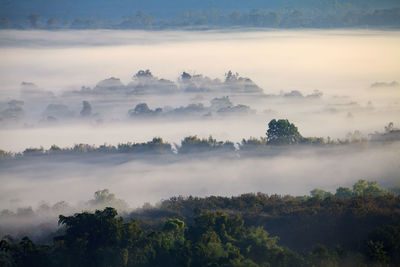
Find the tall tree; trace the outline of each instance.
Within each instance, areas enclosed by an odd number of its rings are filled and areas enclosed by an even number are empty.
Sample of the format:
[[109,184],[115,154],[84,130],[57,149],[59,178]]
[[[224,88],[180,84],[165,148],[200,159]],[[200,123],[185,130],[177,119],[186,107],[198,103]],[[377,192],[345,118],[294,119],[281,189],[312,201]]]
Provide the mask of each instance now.
[[292,123],[291,123],[286,119],[282,119],[276,120],[274,119],[269,122],[268,126],[269,128],[266,133],[267,137],[267,143],[270,144],[296,144],[302,141],[303,137],[301,135],[298,131],[297,127]]

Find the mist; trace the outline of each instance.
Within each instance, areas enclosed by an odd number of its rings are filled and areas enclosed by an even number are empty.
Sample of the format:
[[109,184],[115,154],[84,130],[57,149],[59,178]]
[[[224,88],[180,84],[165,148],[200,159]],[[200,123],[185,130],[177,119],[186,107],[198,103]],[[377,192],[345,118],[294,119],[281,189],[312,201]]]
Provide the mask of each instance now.
[[318,187],[327,190],[335,190],[339,185],[348,186],[360,179],[375,180],[386,186],[393,185],[398,179],[399,163],[399,143],[367,147],[355,147],[349,146],[334,148],[296,148],[260,157],[238,156],[234,158],[211,153],[199,157],[177,156],[171,159],[166,156],[131,160],[125,155],[107,156],[97,156],[96,160],[91,161],[84,156],[78,156],[74,159],[30,159],[20,162],[2,164],[1,178],[3,186],[0,193],[2,208],[8,208],[13,202],[23,206],[41,202],[54,203],[62,200],[74,204],[88,199],[95,191],[106,188],[128,202],[131,207],[139,207],[146,202],[154,203],[172,196],[187,195],[199,196],[220,195],[224,196],[237,195],[244,192],[257,192],[298,195],[308,194],[311,189]]
[[265,90],[310,90],[319,89],[334,91],[338,94],[348,92],[350,88],[358,89],[367,87],[374,82],[387,82],[399,79],[398,63],[400,54],[397,48],[399,43],[399,33],[395,31],[354,30],[254,31],[215,31],[193,32],[166,31],[156,32],[133,31],[61,31],[57,32],[39,31],[0,31],[2,61],[0,67],[2,74],[0,85],[9,89],[15,88],[23,81],[30,81],[51,90],[57,90],[71,86],[92,85],[104,78],[118,77],[127,83],[136,70],[149,68],[160,77],[175,80],[181,71],[190,70],[212,77],[222,78],[224,73],[231,69],[251,78]]
[[[231,155],[210,152],[197,154],[131,158],[126,154],[106,155],[92,155],[48,157],[28,157],[22,160],[6,161],[1,162],[1,173],[0,206],[2,221],[0,228],[2,234],[22,235],[28,233],[35,238],[43,237],[42,231],[57,230],[57,219],[59,214],[69,215],[77,212],[110,206],[116,207],[121,214],[140,208],[146,203],[156,206],[160,201],[168,199],[173,196],[235,196],[247,192],[301,196],[308,195],[312,189],[317,188],[333,192],[340,186],[350,186],[360,179],[371,181],[377,181],[379,185],[388,188],[399,185],[400,157],[400,142],[388,144],[352,145],[333,147],[313,147],[277,148],[262,156],[253,153],[247,154],[235,153]],[[95,200],[89,200],[94,192],[107,188],[117,197]]]
[[[42,127],[54,137],[68,129],[70,134],[54,138],[52,142],[67,145],[87,140],[86,136],[92,136],[95,144],[107,142],[115,144],[119,139],[137,141],[161,135],[168,141],[175,142],[188,133],[216,137],[238,141],[244,137],[265,135],[265,122],[275,117],[285,117],[297,123],[306,135],[341,138],[349,131],[359,130],[366,134],[379,130],[390,121],[399,124],[400,90],[395,86],[400,79],[400,54],[398,49],[400,38],[398,31],[356,30],[267,30],[263,31],[215,30],[199,32],[159,31],[155,32],[98,30],[84,31],[22,31],[2,30],[0,34],[0,73],[0,111],[5,114],[0,122],[1,149],[18,151],[28,146],[51,145],[48,138],[41,138],[35,134]],[[158,120],[133,123],[128,119],[128,111],[135,108],[136,104],[146,103],[150,109],[163,108],[172,109],[200,103],[207,107],[214,97],[229,96],[233,105],[245,105],[257,112],[246,116],[234,116],[237,123],[218,124],[223,122],[214,116],[197,118],[189,117],[182,122],[182,117],[162,118],[164,130],[158,131]],[[79,94],[83,86],[93,89],[103,80],[113,77],[119,78],[122,85],[128,86],[136,72],[148,69],[158,79],[165,79],[177,85],[178,92],[167,97],[163,94],[103,95]],[[180,77],[183,72],[224,81],[225,74],[230,70],[252,80],[262,91],[264,96],[240,93],[216,91],[212,94],[204,92],[180,93]],[[82,101],[90,101],[93,117],[88,121],[78,120],[82,106]],[[63,105],[64,115],[59,118],[47,112],[49,105]],[[8,103],[14,99],[24,102],[16,112]],[[48,116],[58,118],[58,124],[45,123]],[[211,125],[210,130],[199,131],[205,122]],[[316,91],[320,92],[320,98],[307,98]],[[5,118],[12,108],[13,112],[11,120]],[[247,127],[236,127],[243,124]]]
[[[283,117],[294,123],[304,137],[342,138],[355,131],[367,140],[374,132],[381,132],[390,121],[396,129],[400,124],[400,35],[398,31],[358,30],[249,30],[173,31],[123,31],[117,30],[53,31],[0,31],[0,150],[18,152],[34,147],[71,147],[77,144],[101,145],[148,141],[157,136],[177,149],[186,136],[212,137],[222,141],[231,141],[238,147],[243,138],[265,137],[269,120]],[[317,188],[333,191],[339,186],[350,186],[360,179],[374,181],[386,188],[399,185],[400,143],[367,143],[359,145],[327,146],[296,146],[261,155],[246,154],[236,151],[228,156],[211,153],[190,156],[175,154],[166,156],[135,158],[122,154],[83,155],[71,157],[37,157],[0,161],[0,208],[4,221],[0,223],[0,236],[7,233],[16,234],[26,231],[41,236],[39,226],[46,222],[53,230],[57,229],[57,216],[102,207],[89,204],[94,192],[107,188],[126,204],[119,212],[130,211],[149,203],[153,205],[174,196],[232,196],[250,192],[302,196]]]

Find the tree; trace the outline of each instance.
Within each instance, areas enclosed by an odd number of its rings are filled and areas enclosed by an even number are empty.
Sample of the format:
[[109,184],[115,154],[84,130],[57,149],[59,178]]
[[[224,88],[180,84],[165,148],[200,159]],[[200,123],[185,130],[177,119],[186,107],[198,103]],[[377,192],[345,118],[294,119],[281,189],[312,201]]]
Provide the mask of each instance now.
[[188,74],[190,73],[184,72],[181,74],[181,79],[184,80],[190,80],[192,77],[192,75]]
[[163,239],[163,246],[168,249],[170,249],[178,244],[183,244],[185,239],[184,236],[185,230],[185,226],[184,222],[180,220],[175,218],[176,219],[169,219],[164,223],[163,230],[164,234]]
[[384,245],[383,243],[378,241],[376,242],[369,240],[367,243],[367,254],[373,261],[381,263],[387,263],[389,259],[388,254],[387,256],[387,251],[384,250]]
[[[130,223],[124,223],[122,218],[116,218],[117,212],[115,209],[108,207],[103,210],[96,210],[95,214],[86,212],[67,217],[62,215],[59,216],[59,224],[65,225],[65,235],[54,238],[66,249],[67,260],[70,266],[126,266],[126,257],[123,252],[127,244],[136,240],[141,237],[141,231],[134,221]],[[127,237],[131,240],[126,240]]]
[[390,260],[394,265],[392,266],[399,266],[400,262],[400,225],[399,224],[395,225],[385,225],[376,229],[369,234],[369,239],[366,243],[366,251],[368,256],[374,261],[384,263]]
[[28,17],[30,27],[33,28],[38,28],[40,27],[40,23],[39,21],[40,15],[36,14],[30,14]]
[[236,73],[234,73],[230,70],[229,69],[228,73],[225,74],[225,78],[226,76],[225,82],[237,81],[236,80],[238,79],[239,75],[236,71]]
[[385,132],[388,133],[394,130],[394,126],[393,122],[390,122],[387,126],[383,127],[385,128]]
[[88,203],[91,207],[95,207],[96,209],[108,207],[112,207],[121,211],[122,210],[127,210],[128,206],[128,205],[124,200],[116,198],[115,194],[111,193],[110,193],[108,189],[103,189],[105,190],[100,190],[95,192],[94,195],[94,199],[88,201]]
[[134,110],[134,114],[146,114],[151,113],[151,111],[146,103],[139,103],[141,104],[137,104]]
[[267,137],[267,144],[272,144],[276,145],[281,144],[296,144],[300,142],[303,138],[294,124],[289,122],[287,119],[283,119],[277,120],[274,119],[269,122],[268,126],[269,128],[266,133]]
[[312,189],[314,190],[310,191],[311,196],[317,198],[324,199],[328,197],[332,197],[333,195],[332,193],[324,190],[318,189]]
[[81,111],[80,114],[82,117],[86,117],[90,116],[92,112],[92,108],[89,102],[87,101],[83,101],[82,104],[83,106]]
[[24,237],[19,243],[14,242],[11,240],[4,240],[4,239],[0,241],[0,266],[5,266],[3,267],[12,266],[20,267],[24,266],[41,267],[50,266],[47,256],[48,251],[46,246],[36,246],[28,237]]
[[378,186],[376,181],[368,182],[365,180],[360,179],[357,183],[356,182],[353,186],[354,195],[357,196],[371,195],[372,196],[382,196],[388,194],[388,191]]
[[354,194],[353,190],[347,187],[340,187],[336,189],[335,197],[338,198],[345,199],[349,199],[353,197],[354,195]]
[[140,70],[134,75],[133,79],[136,78],[153,78],[153,76],[150,70],[148,69],[146,70]]

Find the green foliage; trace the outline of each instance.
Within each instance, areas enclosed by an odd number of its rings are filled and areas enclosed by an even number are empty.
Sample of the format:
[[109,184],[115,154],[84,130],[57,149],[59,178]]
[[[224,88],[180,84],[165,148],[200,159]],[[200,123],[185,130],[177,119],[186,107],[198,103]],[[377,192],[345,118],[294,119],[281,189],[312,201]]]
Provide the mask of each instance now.
[[38,267],[45,266],[50,266],[50,263],[48,255],[48,248],[45,246],[36,246],[28,237],[24,237],[19,243],[11,243],[5,240],[0,240],[0,266],[15,266],[19,267],[28,266]]
[[244,228],[243,226],[244,222],[240,217],[236,216],[230,216],[226,214],[219,212],[205,212],[196,218],[195,217],[195,222],[196,228],[192,229],[193,231],[189,233],[194,240],[199,240],[206,237],[202,235],[208,236],[212,232],[216,233],[218,238],[223,242],[228,242],[233,241],[242,236],[240,236],[243,232]]
[[10,244],[3,239],[0,244],[0,263],[5,266],[167,266],[259,266],[285,266],[286,255],[295,255],[288,250],[277,245],[278,238],[272,237],[261,227],[245,227],[243,219],[238,216],[233,216],[220,212],[210,212],[206,211],[194,218],[194,224],[187,227],[181,219],[168,219],[164,224],[162,231],[151,230],[146,233],[141,229],[137,221],[124,222],[121,218],[116,218],[117,212],[112,208],[107,208],[102,211],[98,210],[94,213],[83,212],[72,216],[60,216],[59,223],[65,226],[65,233],[55,238],[52,249],[37,248],[28,238],[24,238],[19,244]]
[[356,196],[372,195],[373,196],[381,196],[385,195],[389,193],[390,192],[384,189],[383,189],[378,186],[376,181],[368,182],[362,179],[353,185],[353,194]]
[[354,195],[354,193],[352,189],[345,187],[338,187],[334,196],[337,198],[345,199],[349,199],[353,197]]
[[301,139],[301,143],[304,144],[318,145],[322,145],[327,143],[323,137],[304,137]]
[[249,139],[242,139],[242,141],[240,145],[240,150],[243,151],[249,151],[266,148],[267,140],[267,138],[265,137],[260,137],[259,139],[254,137],[250,137]]
[[218,141],[211,136],[207,139],[206,138],[202,138],[202,139],[196,136],[188,136],[190,137],[186,137],[182,140],[181,145],[178,149],[178,152],[183,154],[187,153],[196,152],[196,153],[201,152],[213,151],[218,152],[216,151],[227,152],[231,152],[235,150],[234,145],[233,143],[228,141],[224,142],[222,141]]
[[389,258],[386,251],[384,249],[384,245],[383,243],[379,241],[375,242],[371,240],[370,239],[367,243],[367,254],[374,262],[383,263],[387,263],[389,259]]
[[[258,193],[229,198],[223,197],[195,198],[175,198],[162,202],[157,214],[153,212],[149,219],[153,223],[148,223],[145,214],[141,214],[141,220],[124,220],[118,216],[114,208],[106,208],[92,213],[84,212],[69,216],[60,215],[59,222],[63,227],[60,235],[49,246],[35,245],[28,237],[16,242],[9,238],[0,242],[0,266],[178,266],[345,266],[350,262],[355,265],[372,264],[372,266],[398,266],[400,262],[400,198],[392,195],[376,196],[364,194],[347,199],[329,197],[299,198]],[[116,198],[106,190],[96,192],[95,199],[103,203]],[[365,190],[374,183],[360,181],[355,184],[355,190]],[[177,216],[161,217],[173,210]],[[321,195],[321,190],[317,190],[315,195]],[[163,223],[157,226],[159,219]],[[351,190],[337,190],[347,192]]]
[[[365,253],[362,246],[364,240],[368,240],[368,234],[379,226],[400,223],[400,198],[390,194],[379,196],[368,195],[356,196],[351,193],[351,197],[341,198],[337,196],[329,197],[324,199],[307,197],[300,198],[288,196],[268,195],[260,193],[254,194],[245,194],[234,197],[219,197],[197,198],[193,197],[183,198],[176,198],[162,202],[158,212],[174,212],[175,216],[181,216],[190,218],[202,210],[219,210],[242,216],[246,226],[262,226],[271,234],[280,238],[280,244],[287,246],[297,251],[311,250],[319,243],[327,247],[331,255],[328,260],[336,264],[336,258],[335,253],[339,255],[340,260],[348,258],[353,258],[358,262],[363,262]],[[298,256],[285,254],[288,261],[293,260]],[[340,245],[343,249],[332,250],[336,245]],[[222,238],[218,235],[214,236],[214,241]],[[242,256],[249,257],[246,253],[241,250]],[[148,220],[154,220],[155,216],[150,216]],[[252,258],[252,262],[259,263],[256,259]],[[390,256],[392,262],[394,257]],[[207,237],[211,239],[212,235]]]
[[324,199],[328,197],[333,197],[343,199],[350,199],[354,197],[363,196],[383,196],[392,194],[392,192],[388,190],[382,188],[378,186],[376,181],[371,181],[369,182],[365,180],[361,179],[354,184],[352,189],[345,187],[340,187],[336,189],[335,195],[330,192],[319,189],[313,189],[310,193],[311,197],[315,197],[317,198]]
[[268,123],[267,138],[267,143],[270,144],[278,145],[287,144],[297,144],[302,141],[302,137],[298,131],[297,127],[292,123],[291,123],[286,119],[287,120],[282,119],[278,120],[273,119]]
[[[313,146],[315,145],[328,147],[355,144],[363,146],[369,142],[391,142],[399,139],[400,131],[395,129],[392,124],[387,125],[385,134],[378,133],[371,135],[370,141],[364,138],[358,130],[348,136],[346,140],[333,140],[328,137],[326,141],[321,137],[302,137],[295,125],[287,120],[282,119],[278,120],[273,119],[269,123],[266,137],[243,139],[236,150],[234,142],[228,141],[219,141],[211,136],[208,138],[199,138],[197,135],[185,137],[181,142],[181,146],[177,146],[177,150],[172,151],[172,146],[160,137],[154,137],[151,141],[140,143],[121,143],[116,146],[104,144],[99,146],[84,144],[76,144],[72,147],[63,148],[53,145],[46,151],[43,147],[37,148],[28,148],[22,153],[13,153],[0,150],[0,160],[9,160],[32,156],[52,156],[73,155],[77,156],[91,154],[131,154],[137,156],[160,155],[187,154],[191,153],[194,155],[204,152],[212,153],[217,152],[221,152],[236,156],[257,155],[257,153],[279,152],[285,152],[284,148],[278,152],[278,145],[290,145],[301,144],[305,146]],[[368,184],[365,194],[386,194],[372,184]],[[236,80],[243,81],[247,78],[238,78],[236,73],[228,72],[226,79],[229,81]],[[135,75],[141,77],[147,77],[152,75],[150,71],[140,71]],[[141,111],[145,113],[148,107],[139,105]],[[343,193],[344,195],[348,194],[340,189],[339,195]],[[357,195],[359,192],[352,192]],[[224,102],[227,99],[222,98]]]
[[307,265],[312,266],[321,266],[332,267],[336,267],[340,266],[339,263],[339,257],[336,251],[329,251],[327,247],[323,245],[319,244],[317,244],[314,249],[310,254],[307,260]]
[[379,227],[370,233],[369,239],[366,243],[366,252],[369,258],[376,262],[381,263],[385,263],[392,262],[396,265],[400,265],[400,224],[395,225],[387,225]]
[[98,210],[94,213],[85,212],[68,217],[60,215],[59,219],[59,223],[65,226],[65,234],[54,239],[58,254],[57,262],[61,262],[66,266],[125,266],[130,259],[127,255],[130,249],[134,248],[140,240],[143,233],[139,226],[137,221],[123,222],[123,218],[116,218],[117,212],[114,208],[106,208],[102,211]]
[[172,249],[172,248],[178,244],[182,245],[184,243],[185,239],[184,235],[185,233],[185,226],[184,222],[178,219],[168,219],[164,224],[163,228],[163,232],[164,234],[162,239],[163,247],[168,250]]
[[319,189],[312,189],[314,190],[310,191],[311,197],[320,198],[320,199],[324,199],[328,197],[332,197],[334,195],[330,192]]

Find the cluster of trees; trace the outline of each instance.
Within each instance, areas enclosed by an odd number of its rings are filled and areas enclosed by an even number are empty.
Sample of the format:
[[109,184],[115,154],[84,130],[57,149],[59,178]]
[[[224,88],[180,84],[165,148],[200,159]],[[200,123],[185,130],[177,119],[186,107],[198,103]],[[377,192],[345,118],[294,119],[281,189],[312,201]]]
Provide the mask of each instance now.
[[214,79],[200,74],[190,74],[184,71],[180,76],[177,83],[171,80],[155,77],[148,68],[147,70],[140,70],[132,77],[132,81],[127,84],[123,84],[119,78],[111,77],[101,81],[92,89],[84,86],[81,91],[74,91],[75,93],[88,94],[112,94],[119,93],[131,95],[156,94],[190,93],[196,92],[199,93],[217,92],[236,93],[248,93],[263,94],[263,90],[249,78],[240,76],[240,75],[229,70],[225,75],[225,79],[221,80],[217,78]]
[[50,233],[51,237],[49,240],[49,233],[56,232],[58,228],[57,226],[56,219],[61,214],[72,214],[83,211],[93,211],[97,209],[103,209],[107,207],[113,207],[123,214],[129,210],[129,205],[122,199],[117,198],[116,196],[107,189],[95,191],[93,198],[87,201],[80,202],[74,205],[65,201],[59,201],[53,204],[46,203],[42,202],[37,208],[27,207],[19,207],[15,209],[4,209],[0,210],[0,238],[7,235],[11,236],[15,239],[20,239],[28,235],[33,241],[41,243],[46,243],[54,236]]
[[235,105],[229,100],[229,97],[225,96],[227,97],[215,98],[210,101],[212,105],[206,106],[201,103],[193,104],[189,104],[186,106],[182,106],[175,108],[160,108],[150,109],[146,103],[140,103],[136,105],[134,109],[130,109],[128,112],[128,116],[131,118],[154,118],[162,116],[180,116],[184,117],[191,116],[196,116],[207,117],[216,115],[218,116],[233,115],[238,116],[256,112],[248,106],[243,104]]
[[208,139],[204,138],[199,138],[196,136],[188,136],[190,137],[185,137],[182,141],[181,145],[178,150],[178,153],[185,154],[185,153],[198,152],[203,152],[212,151],[219,152],[217,151],[226,152],[231,152],[235,151],[234,143],[233,143],[229,141],[224,142],[222,141],[218,141],[210,136]]
[[[77,213],[72,216],[59,216],[60,230],[51,235],[53,239],[45,244],[35,244],[27,237],[17,240],[10,236],[3,237],[0,243],[0,266],[191,266],[396,266],[400,265],[400,197],[387,192],[383,195],[366,189],[364,185],[372,186],[377,184],[360,181],[353,186],[355,194],[350,198],[344,198],[328,196],[324,199],[319,196],[299,197],[258,194],[245,194],[235,197],[175,197],[164,201],[157,207],[148,207],[140,211],[136,211],[123,218],[117,216],[117,211],[110,207],[92,213],[88,212]],[[101,194],[110,195],[98,191],[99,199]]]
[[[329,137],[326,139],[322,137],[303,137],[299,132],[297,127],[286,119],[282,119],[278,120],[273,119],[268,123],[267,137],[265,140],[261,139],[259,142],[263,143],[264,142],[268,145],[282,145],[303,144],[307,145],[314,144],[320,145],[327,144],[331,145],[346,144],[350,144],[367,143],[368,139],[362,135],[358,130],[353,133],[348,133],[345,139],[343,140],[340,139],[334,140]],[[385,133],[375,133],[376,137],[375,139],[371,138],[371,140],[376,141],[393,141],[400,140],[400,131],[396,129],[387,130],[387,127],[385,127]],[[389,133],[392,138],[384,138]],[[389,125],[393,125],[393,123],[389,123]]]
[[102,28],[115,29],[164,29],[182,27],[252,27],[285,28],[307,27],[312,28],[355,27],[363,27],[400,26],[399,18],[400,12],[400,8],[396,7],[387,8],[359,10],[348,7],[340,10],[336,7],[324,13],[311,8],[288,8],[281,10],[275,10],[259,8],[248,10],[234,10],[227,12],[220,9],[193,10],[182,11],[174,16],[170,16],[166,18],[154,17],[150,14],[142,11],[138,11],[133,15],[124,16],[117,20],[106,20],[102,17],[77,17],[72,20],[57,19],[57,17],[48,17],[43,20],[39,14],[31,14],[26,17],[25,23],[21,23],[21,19],[17,20],[19,23],[13,23],[6,17],[0,18],[0,28],[4,29],[13,28],[21,29],[25,28],[32,29],[48,29],[52,30],[69,28],[74,29],[98,29]]
[[70,148],[61,148],[55,145],[51,145],[50,149],[46,150],[42,147],[38,148],[28,148],[24,150],[22,154],[19,153],[15,154],[8,152],[0,151],[0,159],[15,158],[34,156],[53,155],[79,155],[91,153],[131,153],[140,154],[144,153],[159,154],[172,154],[172,149],[170,144],[164,142],[162,138],[156,137],[150,141],[141,143],[121,143],[116,146],[104,144],[99,146],[84,144],[77,144]]
[[7,120],[15,120],[23,116],[25,112],[23,108],[24,104],[24,101],[15,100],[11,100],[7,102],[7,105],[5,109],[0,111],[0,121]]
[[277,11],[266,9],[257,8],[249,11],[233,11],[225,14],[218,10],[207,10],[202,12],[194,11],[189,11],[184,13],[175,19],[162,24],[163,27],[214,26],[233,27],[231,26],[270,28],[323,28],[367,26],[371,27],[386,26],[400,26],[398,19],[400,12],[400,8],[378,9],[372,10],[358,11],[350,9],[342,12],[335,11],[327,13],[316,12],[307,8],[295,9],[289,9]]
[[314,189],[310,192],[312,197],[324,199],[330,197],[344,199],[348,199],[359,196],[371,195],[374,196],[383,196],[391,193],[391,192],[382,188],[378,186],[376,181],[371,181],[369,182],[365,180],[360,180],[354,184],[352,188],[344,187],[338,187],[335,194],[321,189]]
[[[75,117],[75,112],[69,109],[68,105],[60,104],[49,104],[45,109],[42,115],[43,117],[43,121],[51,122],[55,122],[59,119],[70,119]],[[24,101],[21,101],[13,99],[7,103],[7,107],[0,111],[0,122],[17,121],[23,118],[27,113],[24,107]],[[92,107],[89,101],[84,100],[82,103],[82,108],[80,112],[80,118],[89,118],[99,115],[92,113]]]
[[[290,196],[268,195],[262,193],[252,194],[245,194],[235,197],[221,197],[213,196],[205,198],[189,197],[175,197],[162,202],[160,207],[132,214],[131,217],[154,222],[171,216],[185,218],[191,218],[203,210],[217,210],[241,216],[244,220],[245,225],[259,227],[261,226],[271,234],[280,237],[280,244],[304,256],[322,245],[328,263],[313,266],[367,266],[366,262],[375,262],[376,266],[395,266],[400,263],[398,241],[399,243],[400,215],[399,204],[400,196],[378,187],[375,183],[369,183],[362,180],[354,185],[355,190],[361,190],[350,198],[343,198],[339,195],[323,198],[316,196],[294,197]],[[375,185],[380,190],[369,192],[366,188],[360,189],[365,183]],[[382,265],[376,264],[379,261]]]
[[[266,133],[266,137],[244,139],[236,148],[234,143],[229,141],[218,141],[211,136],[208,138],[200,138],[196,136],[188,136],[183,139],[180,146],[176,145],[176,151],[175,151],[171,145],[159,137],[155,137],[152,141],[141,143],[121,143],[116,146],[104,144],[99,146],[84,144],[77,144],[71,148],[63,148],[53,145],[47,151],[43,147],[37,148],[27,148],[21,153],[13,153],[0,150],[0,160],[19,158],[27,156],[62,155],[80,155],[88,153],[129,153],[138,155],[142,154],[165,155],[170,155],[176,152],[179,154],[209,152],[246,153],[247,152],[262,151],[267,152],[276,147],[286,147],[290,145],[332,145],[363,144],[369,141],[364,138],[353,138],[353,136],[344,140],[333,140],[329,138],[326,140],[321,137],[303,137],[299,132],[297,127],[286,119],[273,119],[268,124],[268,129]],[[400,140],[400,130],[393,127],[393,123],[389,123],[385,128],[385,133],[376,133],[372,135],[371,142],[391,142]],[[139,112],[138,109],[146,109],[147,105],[138,107],[134,112]],[[319,193],[324,196],[328,193]],[[85,113],[85,106],[82,112]]]
[[54,238],[53,244],[49,246],[35,245],[27,236],[19,242],[13,242],[9,240],[2,240],[0,244],[0,262],[2,266],[127,266],[263,266],[268,265],[279,266],[294,266],[298,256],[290,250],[277,245],[278,238],[269,236],[268,232],[260,227],[245,227],[243,219],[220,212],[210,212],[206,211],[193,219],[194,223],[188,227],[181,219],[172,218],[165,221],[161,229],[142,230],[137,220],[131,220],[126,222],[121,218],[116,218],[117,212],[112,208],[107,208],[102,211],[98,210],[94,213],[85,212],[68,217],[60,215],[59,223],[65,226],[65,233]]

